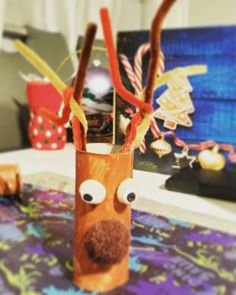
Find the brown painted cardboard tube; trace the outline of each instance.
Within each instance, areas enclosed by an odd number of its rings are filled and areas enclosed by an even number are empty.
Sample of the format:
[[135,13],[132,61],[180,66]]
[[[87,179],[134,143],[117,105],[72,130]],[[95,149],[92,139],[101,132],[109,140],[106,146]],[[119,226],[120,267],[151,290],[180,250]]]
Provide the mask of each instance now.
[[19,166],[16,164],[0,164],[0,196],[9,195],[15,195],[21,192],[22,192],[22,182],[20,170]]
[[[117,197],[117,190],[119,186],[125,179],[132,178],[133,170],[133,152],[121,153],[107,153],[103,154],[94,152],[90,152],[91,147],[99,150],[104,153],[104,149],[111,149],[112,146],[107,144],[87,144],[87,152],[76,150],[76,198],[75,221],[74,259],[74,283],[81,288],[92,291],[108,291],[128,282],[129,272],[128,268],[129,260],[130,229],[131,223],[131,206],[120,202]],[[127,231],[128,235],[124,244],[128,246],[125,253],[118,263],[101,263],[93,260],[89,255],[85,240],[91,230],[97,226],[99,227],[103,222],[109,224],[121,224],[121,235]],[[105,188],[106,192],[105,199],[99,204],[92,204],[84,202],[80,193],[81,184],[88,179],[98,180]],[[118,237],[116,243],[119,243],[120,238]],[[108,234],[112,235],[112,229]]]

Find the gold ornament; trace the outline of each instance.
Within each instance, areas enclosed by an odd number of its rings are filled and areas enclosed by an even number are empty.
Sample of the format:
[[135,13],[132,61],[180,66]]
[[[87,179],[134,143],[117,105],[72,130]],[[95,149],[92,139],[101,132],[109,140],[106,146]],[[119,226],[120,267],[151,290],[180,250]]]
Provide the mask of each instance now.
[[219,153],[219,148],[220,147],[216,146],[211,150],[204,150],[200,152],[198,156],[198,160],[202,168],[208,170],[212,170],[217,171],[222,170],[225,166],[226,163],[225,160],[224,156]]
[[158,157],[162,158],[161,157],[170,153],[171,153],[172,149],[171,145],[168,142],[167,143],[163,137],[159,139],[158,139],[151,143],[150,147],[158,156]]

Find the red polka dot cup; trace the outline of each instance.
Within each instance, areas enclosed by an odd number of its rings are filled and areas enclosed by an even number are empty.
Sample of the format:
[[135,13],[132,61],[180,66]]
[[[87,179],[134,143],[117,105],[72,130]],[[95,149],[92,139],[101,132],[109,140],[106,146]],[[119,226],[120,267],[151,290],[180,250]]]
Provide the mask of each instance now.
[[66,129],[62,126],[58,126],[47,119],[46,117],[39,114],[39,108],[45,108],[57,114],[61,105],[62,99],[61,95],[57,91],[52,84],[48,82],[38,81],[30,81],[32,82],[27,82],[26,86],[29,109],[30,109],[30,121],[28,127],[28,134],[32,147],[32,148],[40,150],[54,150],[63,149],[65,145],[67,140],[66,135]]

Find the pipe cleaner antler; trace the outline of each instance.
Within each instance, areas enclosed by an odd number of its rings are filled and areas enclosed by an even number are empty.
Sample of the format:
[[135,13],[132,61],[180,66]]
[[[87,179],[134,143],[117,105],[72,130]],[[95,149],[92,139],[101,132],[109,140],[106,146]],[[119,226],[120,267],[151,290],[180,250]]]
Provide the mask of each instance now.
[[154,88],[157,72],[158,74],[158,69],[161,51],[161,45],[160,47],[161,41],[161,30],[164,19],[173,4],[176,0],[164,0],[161,5],[157,11],[152,23],[149,40],[150,44],[150,58],[149,63],[147,80],[147,84],[145,92],[145,102],[151,104],[152,102]]
[[141,101],[125,88],[122,83],[119,70],[118,60],[115,48],[113,39],[110,19],[109,14],[107,8],[102,8],[100,11],[101,20],[102,24],[103,32],[108,55],[110,70],[111,78],[116,91],[124,100],[146,112],[151,113],[152,111],[152,106],[142,101]]
[[[57,117],[57,116],[48,110],[44,109],[41,109],[41,113],[48,117],[49,119],[57,124],[65,124],[69,120],[71,112],[69,102],[72,95],[74,94],[75,101],[79,104],[72,103],[74,108],[81,106],[81,99],[82,97],[86,74],[92,49],[92,46],[96,35],[97,27],[95,23],[88,23],[80,56],[78,69],[76,75],[73,88],[68,87],[64,92],[64,107],[62,113],[62,118]],[[73,135],[75,146],[79,149],[86,151],[86,132],[79,120],[77,116],[73,116],[72,122],[73,128]]]
[[150,117],[149,115],[152,111],[152,100],[155,78],[157,71],[160,52],[160,38],[161,26],[166,15],[175,0],[164,0],[156,14],[153,21],[150,36],[150,58],[147,85],[145,95],[145,103],[125,89],[121,81],[118,63],[113,41],[110,20],[107,8],[101,9],[101,18],[105,41],[107,49],[112,80],[116,91],[122,98],[139,109],[141,110],[135,114],[129,124],[126,131],[126,136],[124,145],[122,147],[122,152],[129,151],[133,147],[140,145],[150,125]]
[[[79,104],[81,107],[81,99],[82,97],[86,74],[89,62],[90,56],[92,51],[92,47],[96,34],[97,28],[96,24],[93,23],[89,23],[87,27],[85,36],[80,56],[80,58],[78,70],[75,78],[74,85],[74,95],[75,99]],[[73,127],[74,141],[77,148],[81,149],[86,151],[86,134],[84,129],[77,117],[73,117]]]

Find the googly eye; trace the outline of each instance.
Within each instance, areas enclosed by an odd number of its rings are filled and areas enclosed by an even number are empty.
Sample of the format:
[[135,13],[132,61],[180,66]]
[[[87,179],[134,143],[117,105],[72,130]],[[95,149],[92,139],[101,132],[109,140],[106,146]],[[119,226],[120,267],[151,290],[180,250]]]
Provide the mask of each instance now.
[[127,204],[129,204],[136,200],[137,196],[137,190],[136,185],[134,180],[130,178],[124,180],[120,185],[117,191],[117,196],[120,202]]
[[93,179],[88,179],[81,183],[79,190],[82,200],[87,203],[92,204],[98,204],[102,202],[105,198],[106,194],[106,190],[104,186],[98,181]]

